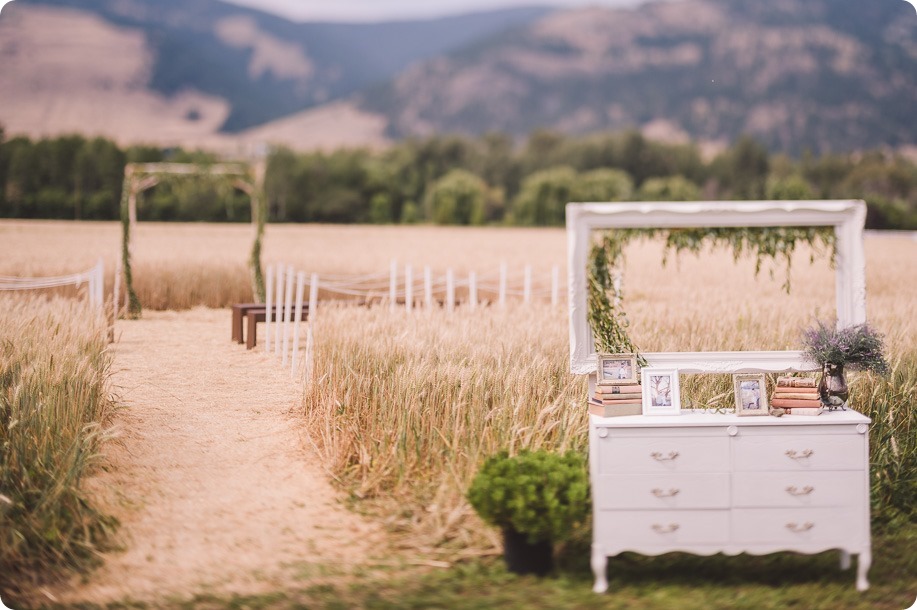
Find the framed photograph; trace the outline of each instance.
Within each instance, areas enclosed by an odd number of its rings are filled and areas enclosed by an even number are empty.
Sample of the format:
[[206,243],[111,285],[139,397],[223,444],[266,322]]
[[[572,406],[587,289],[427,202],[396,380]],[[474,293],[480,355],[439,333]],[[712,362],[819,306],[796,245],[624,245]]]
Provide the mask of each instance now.
[[645,367],[641,370],[642,390],[642,411],[644,415],[679,415],[681,406],[680,399],[679,374],[677,369]]
[[766,391],[765,374],[741,374],[734,376],[735,399],[736,405],[736,414],[741,416],[756,415],[768,415],[769,411]]
[[637,384],[637,359],[635,354],[598,354],[597,380],[597,384],[602,385],[618,385]]

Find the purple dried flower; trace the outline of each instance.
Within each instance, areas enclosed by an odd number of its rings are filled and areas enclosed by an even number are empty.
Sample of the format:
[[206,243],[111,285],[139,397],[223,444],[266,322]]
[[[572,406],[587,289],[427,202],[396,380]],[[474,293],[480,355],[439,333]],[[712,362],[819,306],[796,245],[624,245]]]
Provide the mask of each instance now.
[[884,355],[883,336],[867,324],[856,325],[843,328],[839,330],[818,320],[815,327],[804,330],[803,337],[806,357],[823,366],[827,363],[840,364],[855,370],[868,370],[880,374],[886,374],[889,367]]

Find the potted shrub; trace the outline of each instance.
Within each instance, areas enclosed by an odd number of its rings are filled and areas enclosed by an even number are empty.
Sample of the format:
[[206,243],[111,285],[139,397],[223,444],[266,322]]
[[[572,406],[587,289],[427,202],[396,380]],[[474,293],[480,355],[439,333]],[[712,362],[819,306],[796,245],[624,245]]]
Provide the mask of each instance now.
[[523,451],[511,458],[505,451],[487,459],[473,480],[467,495],[469,501],[483,520],[502,529],[504,537],[504,556],[509,570],[516,573],[544,575],[553,568],[553,543],[568,538],[576,526],[584,520],[590,510],[589,481],[583,456],[572,452],[561,455],[544,451]]
[[866,370],[881,374],[888,373],[888,364],[884,355],[882,336],[874,329],[866,324],[856,325],[840,329],[818,321],[816,325],[806,330],[803,337],[806,357],[822,367],[822,375],[818,388],[819,396],[823,405],[830,409],[845,408],[849,393],[845,377],[845,367],[854,370]]

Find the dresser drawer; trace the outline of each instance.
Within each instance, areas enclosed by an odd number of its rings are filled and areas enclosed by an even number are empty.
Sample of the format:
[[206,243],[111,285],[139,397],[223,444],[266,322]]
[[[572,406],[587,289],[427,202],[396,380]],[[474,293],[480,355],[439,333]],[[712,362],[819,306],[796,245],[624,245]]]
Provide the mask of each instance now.
[[688,472],[729,472],[729,440],[728,436],[692,437],[660,437],[612,436],[597,439],[597,470],[599,474],[673,473]]
[[782,472],[750,472],[733,475],[732,500],[733,506],[747,508],[787,507],[834,507],[855,506],[862,503],[862,499],[865,492],[865,475],[862,471]]
[[598,475],[592,490],[595,506],[599,509],[683,509],[729,508],[730,496],[729,473],[704,474],[688,473],[681,474]]
[[766,509],[733,509],[732,514],[732,535],[734,544],[764,544],[785,545],[789,550],[797,545],[818,544],[856,545],[862,541],[864,518],[860,509],[853,507],[848,508],[811,508],[792,510],[782,508]]
[[728,543],[730,532],[730,512],[726,510],[704,510],[702,511],[600,511],[596,513],[594,527],[596,541],[607,548],[674,547],[685,545],[719,545]]
[[800,471],[865,470],[865,438],[861,434],[758,436],[741,434],[733,438],[733,463],[736,471]]

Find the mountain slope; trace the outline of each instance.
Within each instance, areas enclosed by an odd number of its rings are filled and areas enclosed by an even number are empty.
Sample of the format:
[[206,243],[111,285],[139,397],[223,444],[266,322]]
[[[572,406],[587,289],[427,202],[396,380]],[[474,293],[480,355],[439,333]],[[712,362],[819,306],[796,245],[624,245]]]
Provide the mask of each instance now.
[[448,131],[472,133],[500,130],[522,135],[542,126],[573,133],[663,124],[668,130],[705,140],[732,140],[742,133],[751,133],[774,149],[797,153],[803,150],[849,150],[881,145],[900,146],[917,143],[917,123],[912,115],[917,104],[917,13],[902,0],[778,0],[685,0],[649,4],[628,11],[593,8],[551,14],[534,23],[444,57],[410,67],[393,81],[366,94],[360,103],[365,110],[387,115],[394,137]]
[[152,91],[169,96],[189,89],[227,101],[230,111],[221,127],[225,131],[234,132],[348,95],[378,81],[386,80],[411,63],[458,47],[476,39],[546,14],[543,8],[523,8],[424,21],[365,24],[296,23],[273,15],[214,0],[19,0],[16,5],[61,7],[92,13],[117,27],[137,30],[144,36],[152,58],[149,86]]

